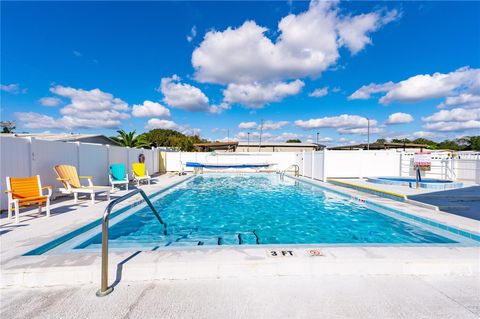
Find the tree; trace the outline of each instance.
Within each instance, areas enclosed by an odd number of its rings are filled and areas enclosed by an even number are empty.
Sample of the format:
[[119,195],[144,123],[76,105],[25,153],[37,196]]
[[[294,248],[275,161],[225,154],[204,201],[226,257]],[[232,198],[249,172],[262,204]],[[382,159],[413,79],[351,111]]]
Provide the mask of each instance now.
[[2,121],[1,120],[0,125],[2,128],[2,133],[13,133],[16,127],[16,123],[13,121]]
[[123,130],[117,130],[118,136],[110,138],[115,141],[122,146],[136,148],[149,147],[150,145],[143,135],[144,134],[136,136],[135,135],[136,131],[135,130],[131,132],[127,132]]
[[202,139],[197,135],[189,136],[174,130],[166,129],[154,129],[150,131],[143,134],[145,138],[151,145],[159,147],[160,146],[167,147],[176,148],[182,151],[195,151],[194,144],[200,143],[207,142],[206,140]]
[[383,144],[387,142],[388,141],[384,138],[380,138],[376,140],[376,143]]
[[298,139],[290,139],[285,142],[287,143],[301,143],[301,140],[297,138]]

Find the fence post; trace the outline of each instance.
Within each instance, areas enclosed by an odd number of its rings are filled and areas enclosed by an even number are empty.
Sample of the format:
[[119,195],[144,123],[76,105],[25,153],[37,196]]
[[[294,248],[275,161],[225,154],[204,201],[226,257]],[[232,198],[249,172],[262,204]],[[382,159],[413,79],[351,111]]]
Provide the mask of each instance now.
[[302,174],[305,178],[305,150],[302,150]]
[[311,179],[315,179],[314,174],[315,170],[314,172],[315,166],[314,162],[315,160],[315,151],[312,151],[311,156]]
[[34,142],[34,138],[33,137],[29,137],[31,138],[28,138],[29,142],[28,144],[29,156],[29,176],[33,176],[34,174],[34,170],[36,173],[36,169],[35,171],[34,168],[35,155],[33,151],[33,148],[32,143]]
[[403,161],[402,163],[403,159],[403,152],[404,151],[400,152],[399,159],[400,163],[399,164],[399,176],[402,177],[402,167]]
[[84,175],[81,170],[80,155],[80,142],[76,141],[78,142],[75,142],[77,151],[77,166],[78,172],[80,175]]
[[363,149],[360,149],[359,152],[360,156],[359,179],[363,179],[363,166],[364,166],[363,164],[365,156],[366,156]]
[[327,158],[327,150],[325,147],[323,150],[323,164],[322,162],[323,168],[323,173],[322,180],[323,182],[327,182],[327,169],[326,171],[327,165],[326,166]]

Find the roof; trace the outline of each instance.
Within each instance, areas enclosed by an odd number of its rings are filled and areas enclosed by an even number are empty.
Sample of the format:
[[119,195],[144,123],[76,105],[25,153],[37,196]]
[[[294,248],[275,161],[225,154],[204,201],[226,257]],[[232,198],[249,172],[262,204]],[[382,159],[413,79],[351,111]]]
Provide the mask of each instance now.
[[55,141],[74,142],[81,142],[99,144],[113,145],[118,146],[118,143],[113,140],[105,135],[97,134],[75,134],[61,133],[57,134],[45,133],[18,133],[14,134],[8,134],[8,136],[27,138],[31,137],[39,139]]
[[[261,147],[262,146],[269,147],[318,147],[322,148],[326,146],[325,145],[314,143],[296,143],[276,142],[272,142],[266,141],[261,143]],[[260,144],[259,142],[239,142],[238,146],[245,146],[258,147]]]
[[238,142],[212,142],[208,143],[200,143],[194,144],[194,146],[199,147],[207,147],[224,146],[236,146],[240,143]]
[[334,150],[339,150],[368,149],[373,150],[384,149],[388,149],[411,148],[422,148],[420,149],[428,148],[427,144],[404,143],[394,143],[388,142],[382,143],[378,143],[374,142],[376,143],[370,143],[369,145],[365,143],[363,144],[348,145],[342,146],[330,147],[327,149]]

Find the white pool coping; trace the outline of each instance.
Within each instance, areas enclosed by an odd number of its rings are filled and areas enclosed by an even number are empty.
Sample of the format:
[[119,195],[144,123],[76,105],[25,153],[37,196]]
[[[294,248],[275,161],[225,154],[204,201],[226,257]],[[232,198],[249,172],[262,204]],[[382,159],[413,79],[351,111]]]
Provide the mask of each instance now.
[[[384,247],[366,246],[345,247],[322,245],[261,245],[259,246],[223,246],[215,247],[162,249],[157,251],[127,252],[109,252],[110,283],[121,273],[121,280],[125,282],[143,280],[267,276],[304,276],[332,274],[412,275],[439,274],[478,275],[480,267],[480,250],[479,246],[459,247],[427,246],[423,247],[399,246]],[[101,217],[108,202],[104,201],[93,206],[85,204],[72,207],[72,211],[56,215],[54,210],[51,218],[33,218],[23,215],[18,227],[5,220],[1,220],[2,230],[14,229],[1,235],[1,286],[23,286],[30,287],[39,286],[93,283],[100,282],[100,256],[99,252],[32,256],[21,255]],[[473,232],[480,231],[480,222],[451,214],[439,212],[329,184],[305,179],[321,186],[409,212],[409,213]],[[156,179],[157,184],[143,187],[147,194],[151,194],[183,180],[189,176],[171,176],[163,175]],[[285,251],[292,251],[294,256],[270,257],[270,250]],[[71,205],[71,201],[53,204],[53,208],[61,209],[66,204]],[[318,249],[323,256],[309,256],[310,249]],[[135,199],[124,204],[131,204]]]

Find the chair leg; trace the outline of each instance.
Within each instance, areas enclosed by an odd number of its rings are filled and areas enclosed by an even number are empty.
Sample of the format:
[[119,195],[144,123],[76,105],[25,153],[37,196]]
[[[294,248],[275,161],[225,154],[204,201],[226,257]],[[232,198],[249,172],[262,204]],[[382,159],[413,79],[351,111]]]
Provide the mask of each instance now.
[[10,201],[8,204],[8,219],[11,219],[12,217],[12,204]]
[[107,200],[110,201],[110,192],[107,192]]
[[41,214],[42,210],[41,202],[40,204],[39,202],[38,209],[38,213]]
[[94,204],[95,204],[95,193],[91,193],[91,203]]
[[15,223],[19,223],[19,204],[16,200],[14,204],[15,208]]
[[78,202],[78,193],[74,193],[74,204],[77,204]]
[[46,216],[49,217],[50,217],[50,199],[48,198],[46,202]]
[[129,189],[129,184],[128,183],[124,184],[126,185],[126,191],[130,190]]

